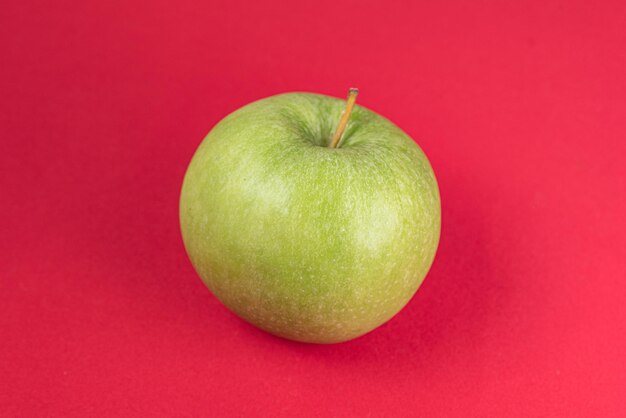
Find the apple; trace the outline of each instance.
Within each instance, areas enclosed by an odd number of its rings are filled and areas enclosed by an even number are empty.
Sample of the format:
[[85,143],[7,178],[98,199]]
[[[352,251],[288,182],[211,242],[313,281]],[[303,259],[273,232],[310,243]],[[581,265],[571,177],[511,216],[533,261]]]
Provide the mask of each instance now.
[[347,101],[312,93],[287,93],[263,99],[242,107],[219,122],[204,139],[190,162],[183,183],[180,201],[180,223],[184,244],[193,265],[205,284],[222,303],[241,318],[272,334],[297,341],[319,343],[336,343],[356,338],[385,323],[405,306],[419,287],[433,262],[440,236],[440,197],[435,175],[425,154],[410,137],[390,121],[368,109],[354,105],[357,89],[351,89]]

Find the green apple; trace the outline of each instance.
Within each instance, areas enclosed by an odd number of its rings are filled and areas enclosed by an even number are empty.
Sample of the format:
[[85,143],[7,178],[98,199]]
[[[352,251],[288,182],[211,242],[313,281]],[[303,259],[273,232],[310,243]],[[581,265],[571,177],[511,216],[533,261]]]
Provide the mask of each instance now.
[[184,244],[193,265],[207,286],[220,301],[241,318],[275,335],[304,342],[325,343],[341,342],[361,336],[389,320],[406,305],[421,284],[433,261],[439,240],[441,215],[439,192],[435,176],[427,157],[411,138],[390,121],[363,107],[353,106],[356,93],[351,90],[348,102],[327,96],[307,93],[288,93],[256,101],[227,116],[212,129],[195,153],[184,178],[180,202],[180,221]]

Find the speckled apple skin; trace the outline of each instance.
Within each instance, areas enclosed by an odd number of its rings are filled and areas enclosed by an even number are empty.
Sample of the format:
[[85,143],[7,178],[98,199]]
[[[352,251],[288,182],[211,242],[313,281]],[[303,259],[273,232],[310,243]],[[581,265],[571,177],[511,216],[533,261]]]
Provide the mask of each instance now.
[[389,320],[406,305],[421,284],[433,261],[439,241],[441,212],[439,192],[435,176],[426,156],[411,138],[391,122],[366,108],[356,106],[339,147],[335,149],[327,147],[345,104],[343,100],[311,93],[289,93],[271,97],[249,104],[226,117],[213,128],[195,153],[184,178],[180,202],[180,222],[184,244],[192,263],[205,284],[221,302],[238,316],[270,333],[293,340],[317,343],[337,343],[361,336]]

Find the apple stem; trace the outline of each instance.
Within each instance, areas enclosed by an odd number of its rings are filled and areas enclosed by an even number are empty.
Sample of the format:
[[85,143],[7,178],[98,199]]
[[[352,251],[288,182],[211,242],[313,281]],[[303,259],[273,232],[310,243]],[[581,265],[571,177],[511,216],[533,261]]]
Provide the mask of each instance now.
[[340,120],[333,137],[329,146],[331,148],[336,148],[341,140],[356,101],[356,98],[359,92],[357,88],[350,88],[349,91],[345,110],[342,113]]

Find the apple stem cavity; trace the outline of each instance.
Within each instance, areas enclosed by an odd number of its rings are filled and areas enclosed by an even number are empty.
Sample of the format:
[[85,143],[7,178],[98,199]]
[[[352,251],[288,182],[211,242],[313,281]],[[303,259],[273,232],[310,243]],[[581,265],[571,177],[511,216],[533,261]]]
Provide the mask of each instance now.
[[355,104],[357,96],[359,92],[358,88],[350,88],[348,95],[345,109],[342,113],[339,123],[333,136],[329,146],[331,148],[337,148],[337,147],[341,140],[346,127]]

